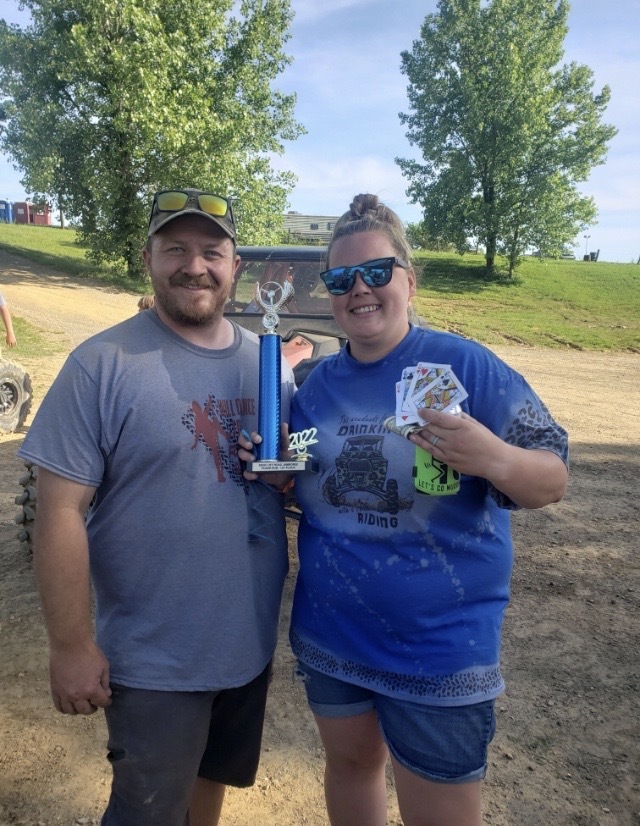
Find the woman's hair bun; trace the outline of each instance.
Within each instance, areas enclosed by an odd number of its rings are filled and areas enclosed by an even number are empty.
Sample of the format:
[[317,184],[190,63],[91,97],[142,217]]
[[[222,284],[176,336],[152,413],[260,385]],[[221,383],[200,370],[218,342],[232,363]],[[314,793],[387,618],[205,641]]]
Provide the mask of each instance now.
[[352,220],[357,220],[367,216],[374,217],[378,217],[380,203],[377,195],[366,193],[368,194],[360,194],[355,197],[350,205],[350,209]]

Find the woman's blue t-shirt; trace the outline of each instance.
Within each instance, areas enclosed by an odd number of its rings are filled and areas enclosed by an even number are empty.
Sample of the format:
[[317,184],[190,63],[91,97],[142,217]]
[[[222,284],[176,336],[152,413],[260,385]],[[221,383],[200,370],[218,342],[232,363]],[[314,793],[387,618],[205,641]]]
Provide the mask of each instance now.
[[484,479],[463,475],[457,495],[429,496],[416,492],[412,472],[417,449],[411,442],[385,429],[382,422],[395,411],[395,386],[404,368],[422,362],[450,364],[469,395],[461,408],[507,442],[526,448],[546,448],[567,460],[567,436],[525,380],[483,346],[450,334],[413,327],[398,347],[382,360],[372,363],[357,362],[347,349],[317,365],[293,399],[291,418],[293,432],[317,427],[319,443],[310,448],[320,472],[299,474],[295,492],[304,512],[299,531],[300,570],[296,586],[290,635],[294,652],[301,661],[322,672],[388,695],[434,705],[461,705],[493,698],[504,690],[499,661],[501,623],[508,600],[512,558],[509,511],[514,505]]

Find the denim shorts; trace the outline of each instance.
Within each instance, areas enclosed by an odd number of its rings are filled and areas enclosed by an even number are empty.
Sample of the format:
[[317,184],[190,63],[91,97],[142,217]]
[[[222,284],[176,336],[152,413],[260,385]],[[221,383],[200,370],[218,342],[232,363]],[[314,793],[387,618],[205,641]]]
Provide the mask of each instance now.
[[466,783],[481,780],[486,776],[488,746],[495,733],[494,700],[459,706],[432,706],[390,697],[371,690],[321,673],[298,661],[294,675],[304,684],[310,708],[319,717],[341,718],[355,716],[372,710],[376,710],[382,735],[393,757],[409,771],[432,782],[445,783]]

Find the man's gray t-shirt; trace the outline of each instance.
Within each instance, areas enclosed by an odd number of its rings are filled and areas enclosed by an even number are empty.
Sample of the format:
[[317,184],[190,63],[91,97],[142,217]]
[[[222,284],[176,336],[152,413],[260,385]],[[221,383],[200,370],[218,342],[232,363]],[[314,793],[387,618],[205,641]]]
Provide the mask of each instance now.
[[[245,482],[237,455],[238,432],[258,430],[258,337],[236,326],[233,346],[219,351],[194,346],[174,333],[150,309],[84,342],[70,355],[41,406],[18,455],[67,479],[98,488],[87,521],[92,579],[96,595],[96,638],[109,660],[111,681],[128,686],[161,690],[216,690],[246,684],[264,669],[275,648],[282,587],[287,568],[287,547],[281,495],[263,483]],[[282,418],[287,421],[294,380],[289,367],[282,363]]]

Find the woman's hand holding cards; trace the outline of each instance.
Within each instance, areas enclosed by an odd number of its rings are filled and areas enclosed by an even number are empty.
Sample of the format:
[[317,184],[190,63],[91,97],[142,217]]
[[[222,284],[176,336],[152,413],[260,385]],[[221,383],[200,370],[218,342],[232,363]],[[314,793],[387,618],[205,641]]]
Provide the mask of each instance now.
[[419,410],[419,415],[425,426],[409,437],[412,442],[461,473],[490,479],[506,460],[509,446],[487,428],[468,414],[462,413],[457,415],[433,409],[424,409]]

